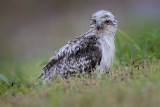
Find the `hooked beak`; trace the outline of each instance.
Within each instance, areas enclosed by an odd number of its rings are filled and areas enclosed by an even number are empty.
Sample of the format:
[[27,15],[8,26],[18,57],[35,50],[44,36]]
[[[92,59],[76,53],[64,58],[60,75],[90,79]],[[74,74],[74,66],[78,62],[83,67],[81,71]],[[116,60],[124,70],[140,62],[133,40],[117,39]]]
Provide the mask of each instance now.
[[103,29],[103,26],[101,21],[98,21],[97,24],[97,28],[98,30]]

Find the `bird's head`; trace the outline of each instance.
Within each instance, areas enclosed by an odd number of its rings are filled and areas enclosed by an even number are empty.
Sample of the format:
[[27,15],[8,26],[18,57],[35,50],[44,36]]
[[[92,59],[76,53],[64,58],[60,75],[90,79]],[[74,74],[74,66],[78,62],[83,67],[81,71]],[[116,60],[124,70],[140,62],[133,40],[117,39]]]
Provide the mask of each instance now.
[[102,10],[99,11],[93,14],[91,18],[89,19],[91,20],[90,27],[95,33],[100,34],[104,34],[109,36],[110,35],[115,35],[116,29],[117,31],[117,26],[118,24],[116,19],[112,13],[108,11]]

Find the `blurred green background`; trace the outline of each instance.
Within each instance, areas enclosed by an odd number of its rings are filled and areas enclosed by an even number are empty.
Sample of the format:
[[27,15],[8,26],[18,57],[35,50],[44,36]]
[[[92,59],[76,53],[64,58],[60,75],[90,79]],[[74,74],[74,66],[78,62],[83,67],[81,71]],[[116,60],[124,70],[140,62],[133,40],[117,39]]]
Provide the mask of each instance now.
[[[157,32],[152,30],[158,30],[160,23],[160,1],[158,0],[124,0],[118,1],[120,0],[31,0],[6,0],[4,1],[0,1],[0,59],[3,60],[10,59],[15,60],[34,59],[49,59],[50,56],[54,55],[54,51],[62,46],[69,40],[73,40],[74,38],[83,34],[89,30],[89,17],[95,12],[102,9],[111,11],[118,19],[119,24],[118,28],[122,30],[126,33],[133,39],[135,39],[135,42],[139,42],[139,38],[140,39],[146,42],[143,45],[151,44],[156,38],[152,40],[147,40],[152,38],[153,34],[148,34],[148,32],[153,33]],[[127,48],[122,45],[122,47],[116,46],[118,54],[119,54]],[[130,41],[126,39],[122,41],[120,40],[119,43],[130,43]],[[116,40],[121,39],[122,35],[117,33]],[[137,45],[142,45],[141,43]],[[129,45],[135,45],[131,44]]]

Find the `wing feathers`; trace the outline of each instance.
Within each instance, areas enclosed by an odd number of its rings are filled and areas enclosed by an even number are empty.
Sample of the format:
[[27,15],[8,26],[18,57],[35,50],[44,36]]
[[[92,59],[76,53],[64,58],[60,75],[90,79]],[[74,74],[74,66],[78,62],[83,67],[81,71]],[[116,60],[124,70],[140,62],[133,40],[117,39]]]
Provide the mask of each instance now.
[[[99,36],[91,34],[88,34],[77,38],[73,41],[68,42],[65,46],[60,49],[61,50],[56,51],[56,55],[52,57],[48,63],[43,69],[44,72],[43,73],[44,77],[42,78],[46,78],[46,76],[50,76],[47,74],[51,74],[48,72],[56,72],[56,74],[60,74],[59,72],[61,72],[61,74],[67,73],[72,72],[77,72],[76,70],[80,71],[81,72],[89,72],[93,70],[91,69],[95,69],[96,66],[99,65],[101,60],[102,54],[100,46],[100,42],[98,41],[99,37]],[[53,71],[56,70],[58,71]]]

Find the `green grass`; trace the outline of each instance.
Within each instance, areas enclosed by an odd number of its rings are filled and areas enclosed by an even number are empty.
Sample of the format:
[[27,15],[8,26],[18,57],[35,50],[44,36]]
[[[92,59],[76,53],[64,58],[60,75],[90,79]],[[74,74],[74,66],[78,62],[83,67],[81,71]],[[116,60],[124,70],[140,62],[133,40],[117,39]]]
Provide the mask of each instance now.
[[112,69],[110,73],[102,76],[101,78],[97,78],[96,73],[93,73],[91,77],[83,76],[79,77],[70,78],[64,81],[61,77],[56,78],[52,84],[40,85],[42,84],[34,84],[37,82],[41,82],[41,80],[36,81],[40,74],[45,61],[37,60],[30,60],[20,61],[10,60],[0,61],[0,104],[2,107],[7,106],[38,106],[42,107],[46,106],[75,107],[86,107],[91,106],[95,107],[99,106],[118,107],[156,107],[160,105],[160,49],[159,51],[160,43],[160,38],[159,36],[160,32],[160,28],[144,29],[146,30],[139,29],[136,33],[132,33],[128,34],[122,30],[118,30],[116,41],[116,55],[114,63]]

